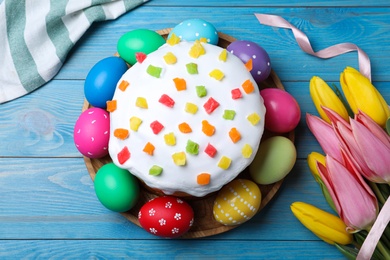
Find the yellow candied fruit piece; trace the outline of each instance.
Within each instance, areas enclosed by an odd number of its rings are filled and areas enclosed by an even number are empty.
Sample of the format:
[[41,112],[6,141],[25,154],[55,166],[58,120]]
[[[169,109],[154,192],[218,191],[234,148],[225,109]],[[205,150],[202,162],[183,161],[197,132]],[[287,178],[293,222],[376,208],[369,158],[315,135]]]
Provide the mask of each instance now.
[[177,57],[171,52],[166,53],[163,58],[164,58],[165,62],[169,65],[175,64],[177,61]]
[[219,60],[225,62],[227,59],[227,50],[225,49],[223,49],[220,54],[219,56]]
[[225,156],[222,156],[219,162],[218,163],[218,167],[222,168],[222,169],[226,170],[230,167],[231,161],[231,159]]
[[189,52],[190,57],[195,58],[201,57],[200,56],[205,54],[205,50],[200,41],[196,40],[198,41],[195,41],[191,48]]
[[106,102],[106,110],[111,113],[115,111],[117,108],[117,101],[115,100],[110,100]]
[[257,125],[261,119],[259,115],[255,112],[251,114],[247,117],[247,120],[253,125]]
[[176,138],[173,132],[172,132],[170,133],[169,133],[165,135],[164,136],[164,140],[166,144],[170,146],[174,146],[176,143]]
[[137,97],[136,102],[136,106],[141,108],[148,109],[148,104],[145,98],[141,97]]
[[245,144],[242,148],[241,152],[243,157],[246,158],[250,158],[253,152],[252,148],[249,144]]
[[141,126],[142,120],[139,118],[134,116],[130,118],[130,129],[134,131],[138,131],[140,124]]
[[181,41],[180,37],[179,37],[174,33],[172,33],[169,39],[165,42],[168,42],[166,43],[172,46],[177,44]]
[[175,164],[179,166],[183,166],[186,165],[186,156],[185,152],[177,152],[172,155],[172,158]]
[[192,114],[196,114],[198,110],[198,106],[192,103],[188,102],[189,103],[186,103],[185,107],[185,111]]
[[207,38],[203,37],[198,40],[203,43],[207,43]]
[[217,69],[212,70],[209,74],[209,76],[219,81],[220,81],[224,78],[224,74],[221,70]]

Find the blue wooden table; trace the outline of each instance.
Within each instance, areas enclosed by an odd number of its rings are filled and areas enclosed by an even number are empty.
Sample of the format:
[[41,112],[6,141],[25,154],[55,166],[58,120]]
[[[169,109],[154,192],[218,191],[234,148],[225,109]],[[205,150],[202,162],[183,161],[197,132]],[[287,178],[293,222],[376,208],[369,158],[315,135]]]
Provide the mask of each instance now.
[[[69,55],[64,66],[56,77],[43,87],[28,95],[0,106],[0,259],[37,258],[115,259],[119,258],[144,259],[170,258],[183,259],[209,258],[214,259],[242,258],[249,259],[344,259],[336,248],[323,242],[301,225],[291,212],[290,204],[296,201],[304,201],[331,212],[306,164],[306,157],[312,151],[321,151],[307,127],[304,119],[306,113],[316,113],[309,95],[309,79],[315,75],[320,76],[329,83],[339,85],[339,75],[346,66],[357,67],[357,53],[350,53],[325,61],[308,55],[300,50],[290,30],[273,28],[259,24],[253,13],[264,13],[280,15],[306,33],[310,39],[315,50],[343,42],[353,42],[369,54],[372,64],[372,76],[374,84],[389,103],[390,97],[390,6],[389,0],[365,1],[324,1],[320,0],[300,1],[283,0],[261,1],[256,0],[202,1],[153,0],[113,21],[95,24],[82,38]],[[202,18],[212,23],[220,31],[237,38],[256,42],[265,48],[270,56],[273,67],[288,91],[298,100],[302,111],[302,119],[296,131],[296,143],[298,159],[293,170],[285,180],[277,195],[268,206],[247,223],[226,233],[201,239],[189,240],[168,240],[152,236],[117,213],[109,211],[99,203],[83,160],[73,144],[73,126],[81,111],[84,99],[83,84],[89,69],[98,61],[116,52],[116,43],[120,36],[132,29],[144,28],[155,30],[171,27],[188,18]]]

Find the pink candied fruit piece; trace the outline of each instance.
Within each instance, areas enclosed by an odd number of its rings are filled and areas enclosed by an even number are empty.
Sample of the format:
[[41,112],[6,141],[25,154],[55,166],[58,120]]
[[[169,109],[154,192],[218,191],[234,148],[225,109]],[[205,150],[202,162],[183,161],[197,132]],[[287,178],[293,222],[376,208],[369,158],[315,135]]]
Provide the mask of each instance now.
[[204,152],[210,156],[211,158],[215,158],[214,157],[217,152],[216,148],[212,145],[209,142],[204,151]]
[[164,94],[160,97],[159,102],[167,106],[168,107],[172,108],[174,106],[175,102],[172,98],[165,94]]
[[151,130],[152,128],[153,133],[157,135],[164,127],[159,121],[156,120],[154,121],[150,124]]
[[211,97],[208,100],[203,106],[205,110],[208,114],[210,114],[220,105],[216,100]]
[[138,63],[142,63],[146,58],[147,56],[146,54],[141,52],[138,52],[135,54],[136,58],[136,59]]
[[129,151],[127,146],[125,146],[117,155],[118,161],[122,166],[130,157],[131,156],[130,151]]
[[240,89],[236,88],[237,89],[233,89],[231,92],[232,96],[232,99],[238,99],[242,97],[242,93],[241,93]]

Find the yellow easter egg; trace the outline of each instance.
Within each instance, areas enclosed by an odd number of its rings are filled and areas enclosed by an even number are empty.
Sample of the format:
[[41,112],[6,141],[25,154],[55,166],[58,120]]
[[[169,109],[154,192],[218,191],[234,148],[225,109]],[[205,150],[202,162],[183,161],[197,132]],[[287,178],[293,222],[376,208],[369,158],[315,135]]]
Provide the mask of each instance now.
[[245,179],[236,179],[224,186],[219,192],[214,202],[213,209],[213,213],[215,220],[219,222],[224,225],[238,225],[243,223],[247,221],[253,217],[257,212],[259,208],[261,201],[261,192],[257,184],[252,181]]

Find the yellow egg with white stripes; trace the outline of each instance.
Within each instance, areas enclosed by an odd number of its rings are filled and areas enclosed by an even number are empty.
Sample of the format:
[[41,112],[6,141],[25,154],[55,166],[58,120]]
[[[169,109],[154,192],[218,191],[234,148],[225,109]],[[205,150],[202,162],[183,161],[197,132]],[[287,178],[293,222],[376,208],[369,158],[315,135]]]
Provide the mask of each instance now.
[[213,209],[213,213],[215,220],[219,222],[224,225],[238,225],[243,223],[247,221],[253,217],[257,212],[260,206],[261,202],[261,192],[257,184],[252,181],[245,179],[236,179],[223,187],[219,192],[214,202]]

